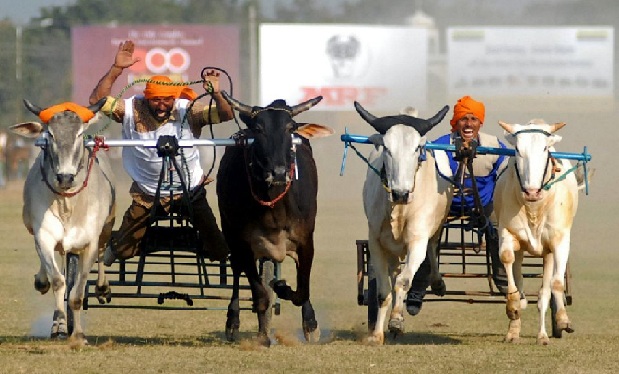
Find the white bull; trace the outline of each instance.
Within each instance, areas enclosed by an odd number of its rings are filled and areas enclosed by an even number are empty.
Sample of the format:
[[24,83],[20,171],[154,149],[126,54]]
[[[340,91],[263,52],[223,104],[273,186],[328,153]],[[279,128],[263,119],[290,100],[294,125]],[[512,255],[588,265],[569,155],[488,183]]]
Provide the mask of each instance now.
[[561,140],[561,136],[553,134],[566,124],[562,123],[550,125],[541,120],[532,120],[527,125],[499,123],[506,132],[506,139],[516,150],[515,157],[511,158],[507,170],[497,183],[494,195],[494,208],[497,217],[501,260],[505,267],[508,279],[508,290],[506,312],[510,322],[505,342],[515,342],[519,340],[521,325],[520,312],[521,308],[520,291],[522,291],[522,277],[521,268],[524,252],[543,258],[543,278],[538,300],[539,319],[538,344],[546,345],[550,342],[545,326],[545,315],[548,308],[552,292],[557,306],[555,318],[557,324],[552,327],[558,331],[574,332],[565,309],[564,300],[564,281],[570,248],[570,233],[578,203],[578,184],[570,162],[566,159],[556,160],[549,154],[554,150],[553,145]]
[[[74,327],[70,342],[76,345],[87,344],[81,325],[80,316],[88,275],[95,261],[99,258],[99,275],[96,290],[100,302],[110,301],[110,289],[104,273],[102,253],[111,233],[115,216],[115,200],[114,177],[105,153],[84,147],[83,134],[88,125],[75,111],[61,110],[50,118],[48,123],[28,122],[12,126],[11,130],[20,135],[33,138],[44,135],[46,143],[29,172],[24,185],[23,223],[34,237],[35,245],[40,261],[40,270],[35,276],[34,287],[42,294],[47,293],[51,285],[55,298],[55,309],[51,337],[67,337],[68,331],[64,300],[66,287],[65,278],[55,259],[55,251],[64,258],[65,253],[79,254],[78,273],[68,299],[68,304],[74,315]],[[42,113],[41,109],[25,101],[27,108],[36,115]],[[86,109],[96,113],[103,104],[104,100]]]
[[[437,175],[434,155],[424,152],[425,134],[443,119],[449,108],[445,107],[431,119],[426,120],[404,115],[376,118],[355,102],[355,107],[363,119],[379,132],[368,139],[376,146],[369,158],[370,165],[363,190],[364,209],[368,220],[368,245],[371,263],[376,275],[379,308],[375,326],[370,326],[369,344],[384,344],[384,325],[390,303],[392,308],[388,329],[394,334],[403,333],[403,320],[404,298],[411,285],[413,277],[426,256],[427,249],[435,249],[439,239],[440,229],[449,209],[453,192],[452,184]],[[435,261],[432,265],[432,280],[439,276]],[[400,266],[401,259],[405,263]]]

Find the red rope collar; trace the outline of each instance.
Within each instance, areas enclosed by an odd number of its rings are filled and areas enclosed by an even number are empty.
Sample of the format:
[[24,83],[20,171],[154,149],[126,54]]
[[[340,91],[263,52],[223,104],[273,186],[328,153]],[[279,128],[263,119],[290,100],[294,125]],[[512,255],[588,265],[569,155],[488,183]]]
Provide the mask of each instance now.
[[254,191],[252,184],[251,176],[249,168],[249,164],[247,156],[248,150],[245,146],[244,153],[246,172],[248,178],[248,182],[250,189],[250,191],[255,201],[264,206],[271,208],[285,196],[289,190],[291,185],[294,174],[295,166],[294,160],[291,164],[289,174],[289,180],[286,184],[285,190],[271,201],[265,201],[258,197]]

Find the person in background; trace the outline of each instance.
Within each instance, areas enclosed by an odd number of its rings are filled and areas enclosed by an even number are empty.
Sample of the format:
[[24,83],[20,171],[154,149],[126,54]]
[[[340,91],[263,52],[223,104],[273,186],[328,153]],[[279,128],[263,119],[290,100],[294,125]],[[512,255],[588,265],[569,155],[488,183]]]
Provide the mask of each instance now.
[[[113,84],[125,69],[138,62],[139,58],[133,58],[134,44],[130,39],[120,44],[111,67],[99,81],[89,97],[90,103],[95,103],[106,97],[106,102],[101,111],[115,121],[122,124],[122,135],[124,139],[157,139],[163,135],[173,135],[180,139],[200,138],[203,126],[227,121],[233,118],[233,110],[221,94],[219,88],[219,73],[208,70],[204,79],[203,86],[213,99],[214,105],[204,105],[193,101],[198,96],[188,86],[174,84],[168,76],[153,76],[146,85],[143,94],[133,96],[127,99],[116,99],[110,95]],[[112,238],[104,253],[104,264],[109,267],[117,258],[127,259],[139,253],[139,246],[146,230],[151,209],[154,203],[162,162],[156,148],[135,147],[123,147],[123,166],[133,181],[129,191],[132,201],[123,218],[120,228],[113,232]],[[186,167],[182,167],[190,195],[194,219],[193,224],[197,229],[204,246],[202,255],[212,260],[226,260],[229,250],[206,198],[205,185],[212,181],[205,177],[200,161],[198,149],[194,147],[183,150],[183,158],[177,155],[177,163],[186,162]],[[164,208],[169,209],[170,205],[169,197],[162,197],[160,202]]]
[[[505,270],[499,258],[498,236],[493,224],[493,195],[497,178],[506,166],[508,158],[502,155],[483,154],[477,154],[473,161],[473,173],[477,186],[485,220],[481,220],[488,224],[485,235],[486,249],[490,255],[493,281],[499,292],[506,294],[507,282]],[[505,148],[504,144],[496,137],[479,131],[485,120],[485,107],[483,103],[475,100],[469,96],[464,96],[457,101],[451,121],[451,133],[442,136],[433,142],[439,144],[454,144],[459,137],[464,142],[476,141],[478,146],[498,148]],[[421,309],[426,290],[429,285],[430,266],[427,256],[415,275],[410,289],[407,294],[406,302],[407,312],[412,315],[418,314]],[[467,195],[462,198],[456,193],[450,208],[450,214],[460,216],[462,212],[472,212],[476,206],[473,196]],[[452,171],[455,175],[459,164],[454,158],[454,152],[447,152]],[[472,184],[470,175],[467,179],[465,173],[464,188],[471,188]]]

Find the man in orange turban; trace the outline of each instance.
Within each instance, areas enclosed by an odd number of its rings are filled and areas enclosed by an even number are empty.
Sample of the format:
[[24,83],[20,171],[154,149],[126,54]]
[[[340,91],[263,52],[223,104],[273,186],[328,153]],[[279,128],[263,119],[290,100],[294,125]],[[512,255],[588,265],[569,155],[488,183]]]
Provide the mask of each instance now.
[[[477,154],[472,163],[472,176],[465,167],[464,187],[459,190],[466,191],[472,191],[472,179],[475,179],[482,207],[482,213],[477,209],[473,194],[462,195],[455,194],[450,209],[450,215],[477,215],[482,222],[489,222],[485,231],[486,249],[490,254],[491,260],[493,281],[499,292],[505,294],[507,289],[507,282],[505,270],[499,258],[498,236],[491,216],[493,212],[493,194],[496,181],[501,172],[507,165],[507,157],[498,155],[484,154],[486,155]],[[438,144],[457,144],[460,139],[467,143],[475,142],[479,145],[496,148],[505,148],[504,144],[496,137],[479,131],[485,119],[485,107],[483,103],[475,100],[469,96],[464,96],[458,100],[454,108],[454,114],[450,121],[451,127],[451,133],[443,136],[432,142]],[[426,258],[415,275],[406,299],[407,312],[414,316],[420,312],[425,294],[430,282],[430,270],[429,259]],[[454,157],[454,152],[446,152],[453,174],[456,175],[459,163]]]
[[[155,75],[148,81],[142,95],[136,95],[123,100],[110,96],[112,86],[125,69],[138,62],[139,58],[133,58],[134,44],[130,40],[120,43],[113,64],[91,93],[90,102],[94,103],[104,97],[108,98],[101,111],[122,125],[122,136],[127,139],[155,140],[164,135],[173,135],[180,139],[199,138],[203,127],[232,119],[233,115],[232,109],[219,90],[219,73],[212,70],[206,72],[203,84],[204,88],[211,96],[215,105],[205,105],[194,101],[198,95],[181,82],[175,83],[168,76]],[[106,249],[104,263],[109,266],[119,257],[125,259],[132,257],[139,253],[140,243],[145,234],[151,209],[154,204],[163,160],[157,153],[157,148],[135,147],[123,147],[123,166],[133,181],[130,191],[132,202],[125,214],[120,228],[113,232],[112,240]],[[201,164],[198,149],[194,147],[183,150],[183,154],[176,157],[177,164],[182,165],[181,169],[190,191],[193,216],[193,224],[197,229],[204,245],[201,254],[213,260],[223,260],[227,258],[229,250],[206,198],[205,186],[210,180],[205,177]],[[171,206],[169,196],[160,199],[161,205],[167,209]]]

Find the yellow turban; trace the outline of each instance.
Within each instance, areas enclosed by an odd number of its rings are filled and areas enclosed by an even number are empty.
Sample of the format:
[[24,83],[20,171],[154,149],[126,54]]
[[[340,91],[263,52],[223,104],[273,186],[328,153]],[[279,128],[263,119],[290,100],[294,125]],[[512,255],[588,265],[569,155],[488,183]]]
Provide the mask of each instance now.
[[[147,82],[144,93],[146,99],[151,99],[155,97],[166,97],[183,98],[193,100],[198,96],[192,89],[185,85],[175,85],[170,78],[166,76],[152,76],[149,82]],[[159,84],[161,83],[171,83],[169,84]]]
[[66,102],[56,105],[52,106],[43,110],[39,113],[39,117],[43,123],[48,123],[55,114],[66,111],[71,111],[77,114],[82,120],[85,123],[94,117],[95,114],[87,108],[72,102]]
[[460,98],[454,107],[454,113],[453,117],[450,121],[452,128],[452,132],[456,130],[456,126],[458,121],[467,114],[472,114],[479,119],[482,124],[483,124],[485,117],[485,107],[482,102],[476,101],[469,96],[465,96]]

